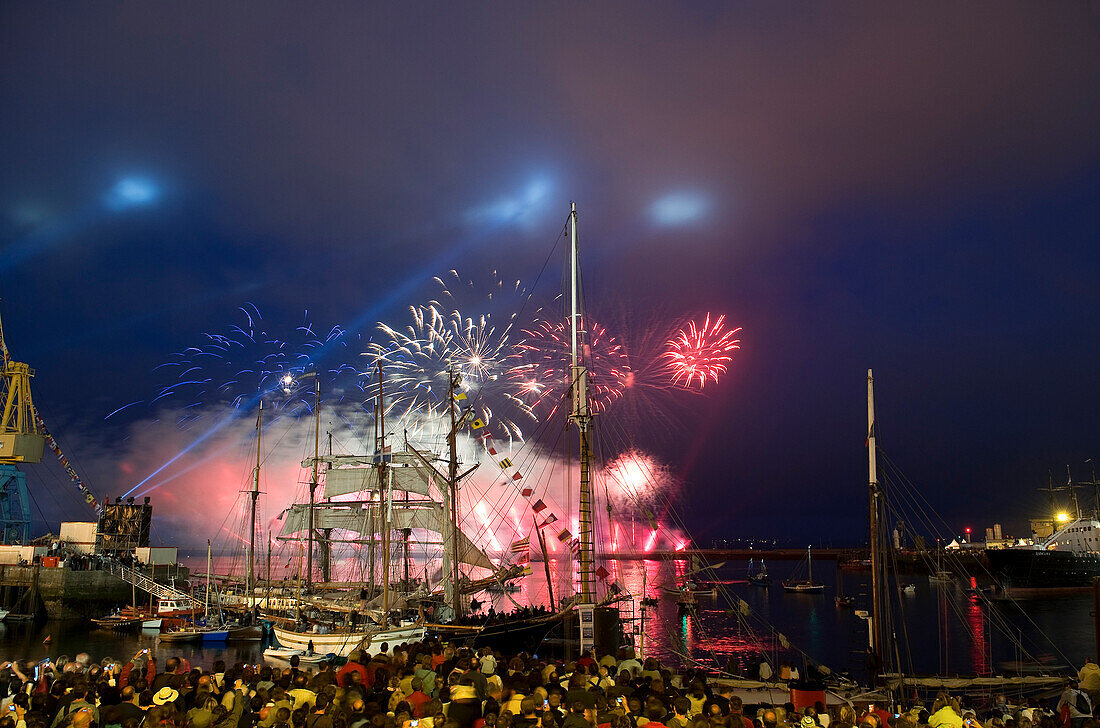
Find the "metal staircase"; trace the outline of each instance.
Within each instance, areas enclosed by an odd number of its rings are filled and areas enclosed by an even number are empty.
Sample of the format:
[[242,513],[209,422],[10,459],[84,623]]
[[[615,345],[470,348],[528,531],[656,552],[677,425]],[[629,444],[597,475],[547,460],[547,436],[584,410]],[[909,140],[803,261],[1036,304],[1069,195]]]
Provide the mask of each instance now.
[[194,608],[202,608],[205,604],[192,595],[170,586],[159,583],[144,573],[115,562],[108,561],[104,562],[104,569],[126,582],[133,585],[159,599],[171,599]]

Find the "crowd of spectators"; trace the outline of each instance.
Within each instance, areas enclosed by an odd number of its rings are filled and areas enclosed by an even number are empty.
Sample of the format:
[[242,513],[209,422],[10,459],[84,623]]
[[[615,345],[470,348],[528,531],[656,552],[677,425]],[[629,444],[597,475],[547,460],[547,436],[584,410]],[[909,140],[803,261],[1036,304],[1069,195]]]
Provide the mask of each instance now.
[[[1088,685],[1070,684],[1057,703],[1041,708],[1023,701],[1013,706],[1001,696],[980,712],[948,694],[895,714],[873,704],[815,705],[798,709],[791,703],[768,703],[769,690],[746,695],[729,680],[715,680],[695,669],[672,672],[653,658],[639,660],[626,648],[615,654],[592,650],[574,661],[549,660],[526,654],[506,656],[484,647],[476,649],[429,641],[390,648],[384,644],[373,654],[358,650],[340,667],[323,662],[305,666],[296,655],[287,663],[192,666],[183,658],[170,657],[160,666],[147,649],[122,662],[109,657],[95,662],[87,654],[38,663],[25,661],[0,663],[0,728],[644,728],[976,728],[1098,728]],[[1082,680],[1100,680],[1100,670],[1092,663],[1082,670]]]

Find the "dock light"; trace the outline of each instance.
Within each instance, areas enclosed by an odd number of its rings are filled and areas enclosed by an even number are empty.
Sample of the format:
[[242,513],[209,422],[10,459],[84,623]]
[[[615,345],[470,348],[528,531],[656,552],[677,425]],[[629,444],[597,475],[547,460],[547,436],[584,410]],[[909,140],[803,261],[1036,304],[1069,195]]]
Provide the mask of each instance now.
[[1056,518],[1059,523],[1064,523],[1068,521],[1069,517],[1068,513],[1064,512],[1060,512],[1056,514]]

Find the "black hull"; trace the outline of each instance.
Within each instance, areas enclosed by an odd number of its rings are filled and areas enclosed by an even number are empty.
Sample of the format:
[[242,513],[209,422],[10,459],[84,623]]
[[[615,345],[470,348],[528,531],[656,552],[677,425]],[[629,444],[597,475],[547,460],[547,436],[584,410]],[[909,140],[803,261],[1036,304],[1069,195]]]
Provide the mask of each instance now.
[[986,551],[991,570],[1007,594],[1041,593],[1045,591],[1065,593],[1092,589],[1094,577],[1100,576],[1100,555],[1076,555],[1068,551],[1035,550],[1027,549],[1000,549]]
[[536,651],[553,627],[561,622],[557,619],[543,617],[538,619],[505,621],[489,624],[478,631],[471,633],[469,628],[461,628],[449,629],[445,626],[434,626],[430,630],[444,638],[473,646],[487,646],[507,654],[514,654],[525,651],[530,652]]

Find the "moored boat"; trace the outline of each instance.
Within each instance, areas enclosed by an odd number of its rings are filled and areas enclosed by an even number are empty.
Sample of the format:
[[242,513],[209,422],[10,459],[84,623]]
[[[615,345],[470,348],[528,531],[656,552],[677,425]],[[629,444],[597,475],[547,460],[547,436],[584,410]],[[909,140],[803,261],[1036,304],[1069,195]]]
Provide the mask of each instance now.
[[765,586],[769,585],[770,581],[766,565],[762,558],[757,566],[751,558],[750,560],[747,575],[747,580],[749,584],[761,586]]
[[158,641],[165,643],[185,643],[198,642],[202,641],[202,632],[196,629],[190,629],[182,628],[177,630],[161,633],[158,637]]
[[97,628],[115,630],[121,630],[136,629],[141,627],[144,620],[140,617],[128,617],[122,614],[115,614],[100,618],[93,618],[90,620]]
[[232,641],[258,641],[262,639],[264,631],[262,627],[257,625],[249,626],[234,626],[230,625],[228,628],[228,639]]
[[426,632],[424,624],[419,623],[386,628],[375,628],[344,630],[325,633],[298,631],[277,626],[273,627],[274,635],[282,647],[294,650],[326,654],[331,653],[341,657],[347,657],[357,649],[366,649],[386,643],[391,645],[422,640]]
[[1015,597],[1059,596],[1092,590],[1094,577],[1100,576],[1100,522],[1091,517],[1081,517],[1068,522],[1048,538],[1033,545],[986,550],[986,555],[991,571],[1000,584],[1005,596]]
[[294,656],[299,659],[300,664],[309,665],[315,665],[331,660],[330,655],[319,653],[309,653],[303,650],[274,647],[270,647],[264,650],[264,658],[282,661],[290,661]]
[[797,579],[793,577],[783,582],[783,589],[788,592],[799,593],[821,593],[824,589],[824,584],[818,583],[813,581],[812,568],[812,547],[807,547],[807,559],[806,559],[808,574],[806,579]]

